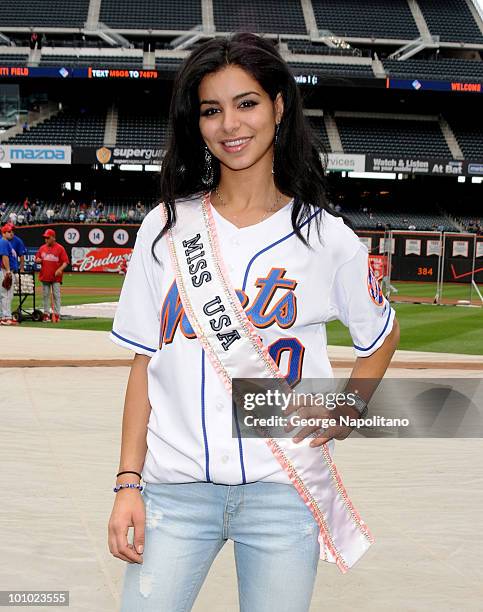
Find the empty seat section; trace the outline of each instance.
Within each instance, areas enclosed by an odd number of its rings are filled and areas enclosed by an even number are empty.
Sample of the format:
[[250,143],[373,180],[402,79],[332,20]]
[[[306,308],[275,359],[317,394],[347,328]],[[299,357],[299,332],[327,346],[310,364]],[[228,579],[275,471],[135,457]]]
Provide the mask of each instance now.
[[406,0],[360,0],[312,0],[313,9],[319,30],[328,30],[335,34],[348,37],[381,38],[390,38],[411,40],[420,36],[420,34]]
[[163,112],[159,105],[150,104],[148,100],[142,100],[138,106],[127,104],[121,104],[118,110],[118,124],[116,145],[121,146],[126,146],[162,148],[166,147],[169,137],[167,112]]
[[28,56],[27,54],[13,54],[7,53],[9,54],[0,54],[0,66],[20,65],[24,65],[26,63]]
[[83,112],[79,110],[67,110],[59,113],[27,131],[8,140],[8,144],[36,144],[59,145],[98,146],[103,144],[105,125],[105,111],[90,110]]
[[367,65],[334,63],[320,63],[298,62],[289,62],[289,65],[292,71],[295,75],[303,73],[306,74],[318,74],[322,76],[328,75],[338,76],[342,77],[347,76],[374,79],[374,74],[371,66]]
[[79,28],[83,27],[87,17],[89,5],[89,0],[45,0],[34,2],[31,0],[1,0],[0,5],[0,26],[39,27],[43,26],[48,27],[60,27]]
[[324,118],[320,116],[305,116],[311,127],[322,142],[327,152],[331,151],[330,143],[327,134],[325,125]]
[[442,41],[465,42],[483,44],[483,35],[480,31],[471,13],[465,0],[428,0],[417,0],[430,31],[434,35],[439,35]]
[[183,31],[188,30],[202,24],[201,0],[152,0],[102,0],[99,18],[101,22],[118,29],[128,29],[178,30]]
[[137,57],[129,56],[95,56],[91,55],[87,56],[59,55],[41,55],[40,66],[55,66],[78,67],[108,68],[111,67],[116,68],[121,67],[142,69],[143,64],[143,60],[142,56]]
[[428,60],[410,59],[402,61],[392,60],[384,60],[383,63],[386,73],[393,78],[412,78],[414,77],[431,80],[446,80],[451,79],[461,81],[483,81],[483,61],[447,58],[440,58],[436,60]]
[[263,0],[263,3],[258,0],[213,0],[213,10],[216,29],[223,32],[230,32],[243,30],[264,33],[297,34],[307,34],[302,8],[299,0]]
[[438,158],[453,158],[438,123],[434,121],[383,119],[371,119],[336,116],[336,120],[345,153],[381,155],[390,155]]
[[465,159],[483,162],[483,125],[477,123],[473,120],[469,120],[462,117],[456,117],[458,118],[449,119],[449,123],[464,155]]

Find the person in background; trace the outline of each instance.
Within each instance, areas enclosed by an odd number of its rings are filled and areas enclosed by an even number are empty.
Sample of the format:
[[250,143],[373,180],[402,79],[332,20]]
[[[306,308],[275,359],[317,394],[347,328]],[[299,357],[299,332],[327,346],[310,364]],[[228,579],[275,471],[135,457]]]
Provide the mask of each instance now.
[[19,323],[12,317],[12,312],[11,308],[13,296],[13,274],[17,269],[18,263],[16,254],[11,244],[11,240],[13,236],[12,225],[6,224],[1,229],[2,237],[0,240],[0,284],[1,316],[0,325],[5,326],[15,325]]
[[23,240],[14,233],[15,227],[7,223],[6,227],[10,227],[12,236],[9,240],[12,247],[16,255],[17,259],[17,264],[14,271],[20,271],[22,274],[25,270],[25,255],[27,251]]
[[[35,263],[41,264],[39,278],[43,286],[43,301],[44,311],[43,322],[51,321],[55,324],[60,320],[61,298],[60,286],[62,283],[63,273],[69,262],[68,256],[63,246],[56,242],[56,232],[52,229],[47,229],[44,233],[45,244],[40,247],[35,256]],[[53,295],[53,309],[52,316],[50,316],[50,298],[51,290]]]

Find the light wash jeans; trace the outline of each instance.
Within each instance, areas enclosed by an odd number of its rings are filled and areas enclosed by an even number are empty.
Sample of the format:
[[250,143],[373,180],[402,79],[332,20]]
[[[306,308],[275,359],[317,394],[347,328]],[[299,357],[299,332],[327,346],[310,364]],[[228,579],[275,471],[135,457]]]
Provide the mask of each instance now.
[[319,560],[318,526],[312,514],[294,487],[290,484],[259,482],[237,485],[228,485],[197,482],[181,484],[147,484],[142,494],[146,510],[145,543],[142,563],[127,563],[123,587],[121,612],[185,612],[191,609],[213,561],[227,539],[233,540],[238,584],[240,612],[305,612],[309,610]]
[[52,287],[53,301],[53,312],[56,314],[60,314],[61,304],[61,299],[60,282],[48,282],[42,281],[43,291],[43,303],[44,313],[48,314],[52,311],[51,304],[51,296],[50,298],[51,289]]
[[0,270],[0,296],[1,314],[1,318],[6,319],[12,319],[12,312],[11,308],[14,292],[14,276],[12,279],[12,285],[10,289],[6,290],[2,285],[3,280],[5,276],[4,270]]

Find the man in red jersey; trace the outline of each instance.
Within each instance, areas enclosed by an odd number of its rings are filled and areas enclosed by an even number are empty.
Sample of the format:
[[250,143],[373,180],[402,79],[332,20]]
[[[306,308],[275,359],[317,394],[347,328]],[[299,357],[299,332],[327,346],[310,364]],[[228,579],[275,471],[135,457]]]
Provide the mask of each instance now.
[[67,254],[63,246],[56,242],[56,232],[52,229],[47,229],[44,233],[45,244],[39,248],[35,256],[35,262],[41,264],[41,268],[39,278],[43,286],[43,298],[44,312],[43,321],[50,321],[50,293],[52,290],[53,298],[53,303],[52,322],[57,323],[60,317],[61,297],[60,286],[62,282],[63,273],[69,262]]

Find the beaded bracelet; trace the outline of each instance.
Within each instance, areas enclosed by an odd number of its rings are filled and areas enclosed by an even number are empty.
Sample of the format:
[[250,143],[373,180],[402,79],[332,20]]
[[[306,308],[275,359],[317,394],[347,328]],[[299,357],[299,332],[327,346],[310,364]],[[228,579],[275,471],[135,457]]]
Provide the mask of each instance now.
[[125,488],[138,488],[141,493],[144,487],[141,485],[137,483],[124,483],[126,484],[121,484],[114,487],[113,490],[116,494],[120,489]]

